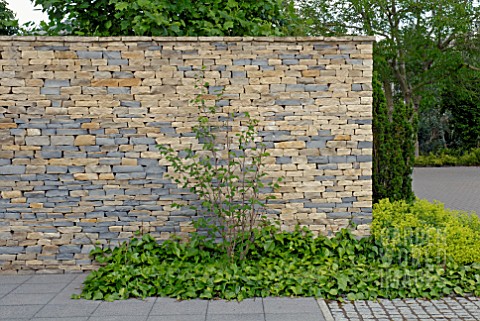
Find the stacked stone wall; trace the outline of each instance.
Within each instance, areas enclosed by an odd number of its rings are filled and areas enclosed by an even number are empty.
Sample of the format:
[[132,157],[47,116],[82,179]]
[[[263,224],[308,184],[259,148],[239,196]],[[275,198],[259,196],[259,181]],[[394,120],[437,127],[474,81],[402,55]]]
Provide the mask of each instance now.
[[160,239],[191,232],[192,211],[173,208],[172,202],[190,202],[195,198],[164,175],[172,170],[161,158],[155,144],[166,144],[178,150],[198,144],[190,131],[196,120],[196,108],[188,102],[195,97],[195,80],[202,66],[211,90],[224,89],[224,97],[216,104],[224,109],[248,112],[259,121],[258,132],[270,155],[264,162],[268,177],[284,177],[280,187],[275,193],[277,199],[269,204],[270,211],[278,216],[284,229],[291,229],[297,224],[309,227],[314,233],[328,235],[355,222],[356,234],[366,234],[371,217],[372,181],[372,39],[367,37],[325,38],[164,38],[152,37],[87,38],[73,37],[0,37],[0,270],[20,273],[77,271],[95,268],[87,254],[97,244],[114,244],[132,237],[136,231],[148,232]]

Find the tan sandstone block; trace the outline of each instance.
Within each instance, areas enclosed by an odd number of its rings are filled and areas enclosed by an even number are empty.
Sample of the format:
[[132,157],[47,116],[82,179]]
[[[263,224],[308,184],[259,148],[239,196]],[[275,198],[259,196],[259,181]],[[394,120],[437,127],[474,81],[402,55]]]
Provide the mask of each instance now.
[[320,75],[320,71],[318,70],[302,70],[301,72],[303,77],[318,77]]
[[102,180],[113,180],[114,178],[114,174],[112,173],[103,173],[99,175],[99,179]]
[[123,230],[123,226],[110,226],[109,229],[110,232],[122,232]]
[[38,129],[31,128],[27,129],[27,135],[30,136],[40,136],[41,134],[41,130],[39,129]]
[[136,166],[137,164],[137,159],[135,159],[123,158],[121,162],[123,166],[124,165],[131,166]]
[[82,129],[98,129],[100,128],[100,124],[98,123],[83,123],[81,126]]
[[117,79],[96,79],[91,81],[91,86],[98,87],[102,87],[106,86],[113,87],[118,87],[119,85],[119,80]]
[[30,203],[30,208],[37,209],[39,209],[43,208],[43,203]]
[[284,149],[300,149],[305,148],[305,142],[301,141],[293,141],[289,142],[285,142],[277,143],[275,144],[275,148]]
[[17,124],[15,123],[0,123],[0,129],[10,129],[17,128]]
[[335,141],[349,141],[351,140],[351,136],[349,135],[336,135],[334,138]]
[[142,81],[141,79],[135,78],[130,78],[128,79],[118,79],[118,85],[121,87],[125,87],[140,86]]
[[76,137],[74,143],[75,146],[90,146],[95,145],[96,141],[96,140],[94,135],[80,135]]
[[27,233],[27,239],[42,239],[44,237],[44,233],[40,232],[30,232],[32,233]]
[[3,199],[4,198],[18,198],[22,196],[22,192],[20,191],[4,191],[1,194]]
[[96,173],[75,173],[74,176],[75,179],[80,180],[98,180],[98,174]]

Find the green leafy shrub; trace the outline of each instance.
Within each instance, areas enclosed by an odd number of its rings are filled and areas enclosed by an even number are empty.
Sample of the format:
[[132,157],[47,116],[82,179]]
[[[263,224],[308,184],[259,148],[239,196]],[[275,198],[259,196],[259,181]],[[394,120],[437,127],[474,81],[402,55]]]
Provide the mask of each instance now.
[[480,220],[475,214],[445,209],[442,203],[431,203],[425,200],[416,200],[413,204],[409,204],[404,201],[391,202],[386,199],[374,205],[374,219],[372,225],[372,234],[387,248],[409,248],[414,259],[423,260],[427,258],[446,261],[451,260],[459,264],[465,264],[480,262]]
[[453,166],[480,166],[480,148],[476,148],[467,152],[460,154],[450,150],[445,150],[438,154],[431,153],[427,155],[420,155],[415,158],[415,166],[422,167],[430,167]]
[[42,11],[48,13],[49,22],[41,24],[43,28],[49,35],[68,34],[87,36],[233,36],[280,36],[302,34],[302,25],[298,23],[299,19],[295,12],[293,1],[269,0],[254,1],[218,0],[205,1],[201,0],[94,0],[32,0],[35,4],[42,7]]
[[[201,90],[191,102],[198,108],[199,114],[196,124],[192,129],[201,147],[191,146],[182,151],[184,156],[173,148],[162,145],[158,146],[160,152],[174,170],[175,175],[166,175],[183,188],[198,196],[201,204],[189,206],[201,217],[195,223],[195,227],[205,229],[212,239],[219,237],[224,241],[220,243],[224,248],[226,253],[231,260],[238,259],[242,260],[248,252],[255,235],[252,230],[261,220],[265,220],[267,202],[275,196],[261,194],[261,189],[267,187],[272,191],[278,187],[278,183],[281,179],[264,184],[263,159],[269,155],[265,150],[265,145],[257,140],[257,129],[258,121],[246,113],[241,114],[231,110],[226,112],[215,104],[215,100],[223,99],[221,90],[212,97],[208,82],[202,83],[198,77],[196,88]],[[206,97],[213,100],[210,105],[207,101]],[[178,203],[173,205],[181,207]]]
[[412,261],[408,249],[396,256],[386,255],[389,250],[373,237],[357,239],[345,228],[330,239],[322,236],[315,239],[310,231],[298,229],[294,233],[280,231],[275,227],[269,226],[263,229],[252,230],[256,235],[251,251],[242,261],[232,262],[225,257],[220,245],[196,234],[187,241],[169,240],[159,245],[149,234],[113,249],[96,249],[90,253],[95,260],[103,265],[86,278],[82,292],[77,298],[112,301],[132,297],[165,296],[181,299],[200,298],[204,299],[221,298],[229,300],[271,296],[311,296],[343,300],[386,298],[436,298],[452,294],[471,294],[480,295],[480,263],[461,265],[451,261],[440,264],[434,260]]
[[10,9],[5,1],[6,0],[0,0],[0,35],[11,35],[15,34],[18,30],[18,22],[15,17],[15,13]]

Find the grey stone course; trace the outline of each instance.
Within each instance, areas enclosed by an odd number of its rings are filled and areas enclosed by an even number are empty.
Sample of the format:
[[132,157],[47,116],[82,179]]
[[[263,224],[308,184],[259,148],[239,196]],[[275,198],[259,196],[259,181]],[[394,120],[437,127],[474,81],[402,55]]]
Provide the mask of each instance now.
[[86,51],[80,50],[76,52],[79,59],[99,59],[103,58],[103,53],[98,51]]
[[302,101],[301,100],[291,99],[288,99],[284,100],[277,100],[274,102],[278,105],[291,106],[299,105],[302,105]]
[[133,76],[135,75],[131,72],[127,71],[124,71],[120,72],[114,72],[113,74],[113,78],[126,79],[135,77]]
[[358,148],[373,148],[373,142],[369,142],[362,141],[358,142]]
[[309,85],[305,85],[305,91],[310,92],[327,91],[328,89],[328,85],[323,85],[307,84]]
[[6,165],[4,166],[0,166],[0,174],[5,175],[11,175],[24,174],[26,169],[26,166],[22,165]]
[[108,65],[128,65],[128,59],[108,59],[107,62]]
[[70,86],[70,81],[68,80],[47,79],[46,79],[44,83],[44,87],[66,87]]

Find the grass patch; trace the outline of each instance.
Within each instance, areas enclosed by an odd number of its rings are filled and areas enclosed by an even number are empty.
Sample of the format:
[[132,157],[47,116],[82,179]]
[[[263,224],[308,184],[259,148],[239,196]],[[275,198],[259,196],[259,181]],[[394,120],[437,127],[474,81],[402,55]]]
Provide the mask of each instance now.
[[[478,222],[465,216],[442,211],[434,204],[430,207],[421,201],[411,205],[400,202],[392,203],[385,201],[374,209],[373,236],[357,239],[347,230],[342,230],[331,239],[324,237],[314,238],[310,231],[298,229],[292,233],[280,231],[274,227],[253,230],[257,237],[245,259],[234,263],[224,253],[221,246],[195,234],[189,241],[170,240],[158,245],[151,236],[147,235],[113,249],[96,249],[90,254],[104,266],[89,275],[85,281],[83,291],[76,298],[114,300],[135,297],[162,296],[184,299],[200,298],[205,299],[220,298],[229,300],[271,296],[310,296],[341,300],[388,298],[436,298],[453,294],[459,295],[472,294],[480,297],[480,263],[477,255],[450,256],[464,240],[470,240],[468,236],[452,248],[447,244],[446,255],[439,255],[428,246],[430,226],[443,231],[448,238],[458,236],[469,229],[475,242],[464,244],[464,248],[476,246],[480,232]],[[394,232],[405,227],[406,232],[410,227],[418,229],[426,228],[428,232],[408,235]],[[400,224],[407,215],[411,224]],[[458,234],[448,232],[451,225]]]

